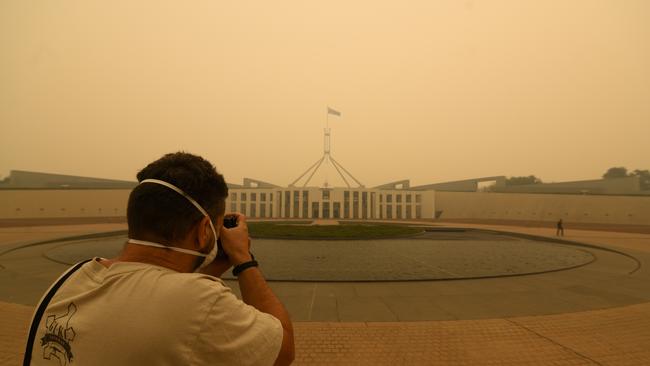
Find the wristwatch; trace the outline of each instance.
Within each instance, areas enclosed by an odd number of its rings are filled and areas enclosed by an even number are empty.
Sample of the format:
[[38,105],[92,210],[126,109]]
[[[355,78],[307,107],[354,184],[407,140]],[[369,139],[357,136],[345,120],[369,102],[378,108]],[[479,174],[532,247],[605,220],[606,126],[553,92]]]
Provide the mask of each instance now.
[[250,253],[251,259],[251,261],[245,262],[235,266],[232,271],[233,276],[238,277],[240,273],[247,269],[254,267],[259,267],[259,263],[255,260],[254,254]]

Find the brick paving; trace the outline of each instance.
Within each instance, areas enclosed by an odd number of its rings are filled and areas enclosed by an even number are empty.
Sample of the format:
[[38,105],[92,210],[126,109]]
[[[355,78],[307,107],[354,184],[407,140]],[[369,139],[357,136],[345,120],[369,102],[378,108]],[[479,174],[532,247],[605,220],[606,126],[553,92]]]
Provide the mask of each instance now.
[[[554,315],[474,320],[412,322],[311,323],[299,322],[295,324],[297,353],[295,365],[530,365],[650,365],[650,302],[622,307]],[[33,307],[0,302],[0,330],[0,365],[18,365],[21,361],[26,330]],[[584,240],[609,244],[642,251],[650,251],[650,235],[585,231],[572,234]],[[498,227],[498,229],[553,236],[546,228]],[[568,234],[567,239],[577,239]]]
[[565,348],[505,320],[496,319],[477,321],[452,321],[401,323],[353,323],[309,324],[299,323],[296,329],[297,351],[296,365],[319,365],[342,364],[373,365],[434,365],[473,365],[480,364],[527,365],[536,365],[560,363],[568,365],[590,365],[588,360]]
[[[500,319],[420,322],[336,323],[311,323],[301,322],[295,324],[297,354],[295,365],[548,365],[650,365],[650,303],[619,308],[558,315]],[[3,315],[0,319],[0,365],[18,365],[22,357],[26,330],[33,308],[16,304],[0,303],[0,310]]]
[[27,335],[27,331],[34,307],[0,302],[0,328],[2,330],[0,333],[0,365],[17,365],[22,364],[22,357],[24,353],[24,349]]
[[644,303],[625,307],[603,310],[547,316],[514,318],[511,321],[583,356],[604,365],[650,365],[650,303]]

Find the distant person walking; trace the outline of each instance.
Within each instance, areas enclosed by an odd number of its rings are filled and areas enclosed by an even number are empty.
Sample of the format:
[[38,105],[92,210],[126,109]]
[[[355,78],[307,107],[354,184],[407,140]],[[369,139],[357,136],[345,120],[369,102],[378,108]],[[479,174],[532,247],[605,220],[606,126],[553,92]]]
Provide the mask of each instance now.
[[557,227],[556,236],[564,236],[563,220],[561,218],[557,223]]

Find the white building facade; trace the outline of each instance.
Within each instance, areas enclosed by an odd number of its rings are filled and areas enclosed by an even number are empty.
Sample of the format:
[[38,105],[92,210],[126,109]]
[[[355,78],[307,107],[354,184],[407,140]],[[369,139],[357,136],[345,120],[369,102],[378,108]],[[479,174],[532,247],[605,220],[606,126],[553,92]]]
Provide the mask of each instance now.
[[431,219],[435,218],[435,192],[431,190],[424,190],[361,188],[272,187],[237,187],[229,189],[229,196],[226,202],[226,211],[240,212],[248,217],[255,218],[316,219],[357,219],[362,220],[375,219],[388,220]]

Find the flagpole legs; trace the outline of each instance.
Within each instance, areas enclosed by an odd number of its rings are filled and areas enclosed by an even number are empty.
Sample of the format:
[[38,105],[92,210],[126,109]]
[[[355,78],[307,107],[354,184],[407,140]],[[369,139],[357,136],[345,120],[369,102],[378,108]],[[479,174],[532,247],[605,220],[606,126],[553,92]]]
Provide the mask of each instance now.
[[[324,158],[324,156],[323,156],[312,165],[301,175],[288,186],[292,187],[304,176],[308,173],[315,167],[317,168],[314,170],[317,170]],[[313,172],[312,174],[309,179],[311,179],[311,176],[313,176]]]

